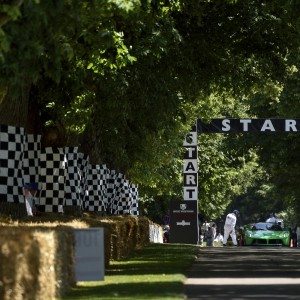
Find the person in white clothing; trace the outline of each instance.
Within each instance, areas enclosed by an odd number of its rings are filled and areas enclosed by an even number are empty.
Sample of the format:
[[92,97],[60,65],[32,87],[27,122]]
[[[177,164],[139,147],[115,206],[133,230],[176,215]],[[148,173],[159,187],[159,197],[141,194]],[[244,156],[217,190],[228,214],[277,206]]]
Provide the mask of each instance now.
[[221,233],[217,233],[219,234],[215,237],[214,241],[218,242],[223,244],[223,235]]
[[271,213],[270,216],[266,221],[266,222],[271,223],[277,223],[277,218],[275,214],[273,213]]
[[23,194],[25,198],[25,205],[27,213],[27,215],[33,217],[36,212],[35,201],[35,197],[37,193],[38,189],[38,187],[37,183],[25,183],[23,187]]
[[284,228],[283,219],[279,219],[274,213],[271,213],[269,218],[265,221],[268,223],[276,224],[282,227],[283,228]]
[[225,223],[224,226],[224,233],[223,246],[226,246],[229,235],[230,235],[234,246],[237,246],[237,242],[235,228],[236,223],[239,212],[236,210],[232,211],[234,212],[228,214],[226,217]]

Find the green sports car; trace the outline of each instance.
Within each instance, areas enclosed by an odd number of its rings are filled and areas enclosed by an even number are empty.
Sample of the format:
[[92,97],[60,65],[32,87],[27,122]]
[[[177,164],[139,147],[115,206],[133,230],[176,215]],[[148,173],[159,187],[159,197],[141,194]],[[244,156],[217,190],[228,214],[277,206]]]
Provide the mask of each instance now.
[[290,233],[289,229],[283,228],[279,225],[274,223],[260,222],[258,223],[252,224],[244,226],[244,229],[242,235],[243,243],[245,246],[256,245],[284,246],[290,246]]

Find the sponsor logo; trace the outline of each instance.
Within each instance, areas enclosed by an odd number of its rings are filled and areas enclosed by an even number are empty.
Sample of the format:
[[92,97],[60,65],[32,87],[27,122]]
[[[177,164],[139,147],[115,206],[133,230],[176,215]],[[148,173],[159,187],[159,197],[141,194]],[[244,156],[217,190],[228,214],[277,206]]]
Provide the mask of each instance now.
[[189,222],[185,222],[187,221],[183,220],[180,222],[176,222],[176,225],[181,226],[188,226],[192,224]]
[[180,204],[180,208],[181,210],[185,210],[187,208],[187,204]]

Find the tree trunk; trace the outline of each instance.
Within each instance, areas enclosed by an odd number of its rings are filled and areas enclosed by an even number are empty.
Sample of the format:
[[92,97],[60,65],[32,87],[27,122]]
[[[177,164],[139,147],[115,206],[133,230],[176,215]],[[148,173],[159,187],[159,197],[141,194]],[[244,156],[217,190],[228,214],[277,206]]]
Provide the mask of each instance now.
[[[18,127],[23,127],[27,133],[37,133],[35,129],[37,121],[37,109],[34,105],[29,99],[30,84],[25,84],[20,90],[18,94],[20,96],[13,96],[17,94],[17,93],[8,88],[1,90],[0,97],[0,124],[13,126]],[[0,200],[0,214],[7,216],[13,219],[18,219],[22,218],[27,215],[25,208],[25,204],[4,202]],[[33,106],[33,109],[29,109],[29,106]]]
[[16,93],[9,88],[7,88],[6,93],[2,99],[0,103],[0,123],[4,125],[9,125],[19,127],[23,127],[25,128],[27,124],[28,110],[29,91],[30,85],[26,83],[20,90],[19,96],[12,96]]
[[30,88],[32,87],[30,83],[28,83],[23,85],[23,86],[18,93],[18,96],[13,96],[17,93],[8,88],[0,90],[0,124],[26,128],[25,129],[25,133],[36,134],[41,134],[42,129],[41,128],[40,111],[39,107],[38,100],[34,94],[34,89]]

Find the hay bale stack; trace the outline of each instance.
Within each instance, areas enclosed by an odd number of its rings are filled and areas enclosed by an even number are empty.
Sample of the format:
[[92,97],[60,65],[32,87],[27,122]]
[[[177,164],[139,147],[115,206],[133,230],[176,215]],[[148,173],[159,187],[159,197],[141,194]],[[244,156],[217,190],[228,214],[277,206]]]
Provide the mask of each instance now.
[[144,217],[127,216],[123,216],[97,217],[90,213],[85,213],[82,219],[89,227],[104,227],[105,231],[105,266],[108,267],[110,260],[116,260],[128,257],[134,250],[139,249],[149,244],[149,228],[150,222],[148,218]]
[[74,237],[73,228],[104,227],[105,239],[105,265],[108,267],[110,260],[116,260],[124,258],[130,255],[134,250],[142,248],[149,243],[149,227],[150,221],[144,217],[122,216],[102,217],[85,214],[79,221],[65,216],[60,216],[40,218],[24,218],[22,222],[15,222],[10,219],[0,218],[0,299],[9,300],[54,299],[64,294],[71,286],[75,285],[74,274]]
[[0,282],[1,290],[0,299],[8,300],[53,299],[67,291],[70,286],[74,285],[73,263],[72,259],[73,255],[73,236],[70,229],[64,228],[55,229],[51,228],[33,227],[14,227],[0,227]]
[[[142,217],[123,216],[125,217],[119,216],[121,217],[112,217],[113,222],[109,223],[110,227],[110,248],[105,250],[111,252],[109,253],[106,252],[106,256],[110,259],[116,260],[128,257],[134,250],[139,249],[149,244],[149,219]],[[101,221],[101,226],[105,226],[105,221]]]

